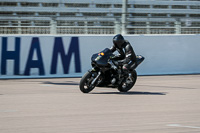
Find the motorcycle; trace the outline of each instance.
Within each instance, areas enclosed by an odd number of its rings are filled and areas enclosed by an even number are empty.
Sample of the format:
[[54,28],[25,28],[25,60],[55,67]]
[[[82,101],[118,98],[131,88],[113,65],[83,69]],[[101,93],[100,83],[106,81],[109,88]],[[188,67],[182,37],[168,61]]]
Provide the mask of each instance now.
[[116,88],[121,92],[128,92],[134,85],[136,83],[137,77],[136,67],[144,60],[144,57],[140,55],[135,57],[138,57],[136,58],[136,62],[130,68],[128,73],[124,74],[122,70],[122,65],[116,65],[116,63],[109,58],[115,56],[109,48],[105,48],[104,50],[98,53],[92,55],[91,60],[92,69],[91,69],[85,73],[83,77],[81,78],[79,86],[80,90],[84,93],[88,93],[92,91],[95,87],[111,87]]

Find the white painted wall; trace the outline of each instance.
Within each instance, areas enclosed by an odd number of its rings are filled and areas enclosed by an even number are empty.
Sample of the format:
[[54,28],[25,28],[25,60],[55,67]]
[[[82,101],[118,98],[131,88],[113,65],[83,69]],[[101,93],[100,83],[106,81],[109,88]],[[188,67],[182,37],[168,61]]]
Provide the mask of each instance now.
[[[53,36],[39,35],[37,36],[33,35],[29,36],[25,35],[16,35],[4,36],[0,35],[0,78],[30,78],[53,77],[79,77],[83,75],[87,70],[91,68],[90,61],[91,55],[100,51],[106,47],[112,47],[112,40],[113,36],[109,35],[87,35]],[[200,73],[200,43],[200,35],[128,35],[124,36],[132,45],[134,49],[136,54],[145,56],[144,62],[137,68],[138,75],[148,75],[171,74],[187,74]],[[58,57],[57,68],[57,74],[50,74],[55,41],[55,37],[61,37],[64,45],[65,53],[67,55],[72,36],[73,37],[78,37],[80,54],[80,58],[81,72],[75,73],[75,59],[73,53],[71,60],[68,74],[64,74],[61,60],[60,56]],[[30,68],[30,76],[25,76],[24,73],[26,66],[31,45],[33,37],[38,37],[41,54],[44,66],[45,75],[39,75],[39,68]],[[7,60],[6,74],[2,74],[2,56],[6,57],[2,53],[3,37],[7,37],[7,51],[15,51],[15,37],[19,37],[21,41],[20,44],[20,70],[19,75],[15,75],[13,70],[14,66],[14,60]],[[30,60],[38,60],[38,56],[36,50],[34,50],[33,58]]]
[[140,67],[138,67],[138,73],[143,75],[166,74],[185,74],[200,73],[200,51],[199,53],[200,47],[200,35],[164,35],[166,36],[161,35],[159,36],[142,36],[126,37],[132,42],[134,42],[133,45],[137,54],[141,54],[145,56],[147,58],[146,59]]

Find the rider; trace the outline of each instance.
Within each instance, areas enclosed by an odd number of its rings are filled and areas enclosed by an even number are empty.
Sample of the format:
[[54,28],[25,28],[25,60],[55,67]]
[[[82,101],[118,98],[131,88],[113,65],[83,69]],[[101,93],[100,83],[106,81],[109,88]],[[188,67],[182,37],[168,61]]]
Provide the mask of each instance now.
[[128,72],[130,68],[136,61],[136,56],[134,51],[130,43],[126,40],[124,40],[124,37],[120,34],[118,34],[114,36],[113,41],[113,46],[109,49],[113,52],[115,52],[117,50],[119,54],[116,56],[110,58],[114,61],[114,64],[119,65],[123,65],[122,70],[124,73],[124,74],[128,73]]

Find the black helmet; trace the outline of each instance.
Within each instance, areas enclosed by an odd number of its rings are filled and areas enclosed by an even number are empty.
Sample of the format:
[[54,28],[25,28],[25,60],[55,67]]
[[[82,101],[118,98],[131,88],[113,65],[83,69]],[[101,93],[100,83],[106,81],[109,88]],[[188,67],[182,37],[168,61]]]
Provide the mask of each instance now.
[[118,34],[114,36],[113,41],[114,45],[118,48],[122,48],[122,46],[125,41],[122,35],[120,34]]

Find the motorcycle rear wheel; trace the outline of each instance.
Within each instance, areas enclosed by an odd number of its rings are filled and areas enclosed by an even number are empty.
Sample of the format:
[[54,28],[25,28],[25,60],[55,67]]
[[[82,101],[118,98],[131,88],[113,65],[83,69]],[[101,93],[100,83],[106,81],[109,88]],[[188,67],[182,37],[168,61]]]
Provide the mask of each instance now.
[[127,92],[135,85],[137,78],[137,72],[135,70],[131,72],[131,78],[132,82],[131,83],[127,83],[128,81],[127,82],[128,79],[127,78],[123,80],[121,84],[117,86],[119,87],[117,89],[121,92]]
[[82,78],[79,85],[80,90],[84,93],[88,93],[94,89],[95,87],[96,86],[91,86],[91,84],[94,78],[92,75],[94,73],[90,72],[86,72]]

